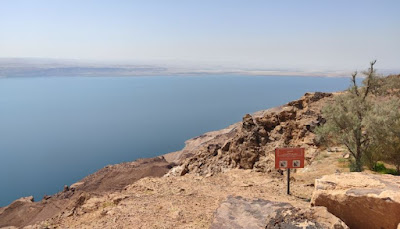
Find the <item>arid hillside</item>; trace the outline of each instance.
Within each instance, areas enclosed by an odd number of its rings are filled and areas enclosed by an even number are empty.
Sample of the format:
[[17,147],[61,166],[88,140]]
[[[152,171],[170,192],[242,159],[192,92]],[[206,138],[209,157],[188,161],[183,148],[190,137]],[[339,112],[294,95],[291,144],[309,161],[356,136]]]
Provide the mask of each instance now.
[[[324,123],[321,113],[321,107],[333,100],[335,93],[306,93],[302,98],[280,107],[245,115],[242,122],[236,123],[224,129],[207,133],[187,141],[184,149],[155,158],[138,160],[133,162],[108,166],[70,186],[65,186],[64,191],[51,196],[46,196],[41,202],[33,202],[33,198],[25,198],[15,201],[10,205],[0,209],[0,227],[51,228],[306,228],[348,228],[343,220],[358,218],[331,214],[325,207],[326,198],[310,204],[311,200],[316,189],[315,180],[321,179],[325,175],[334,174],[346,177],[348,170],[348,152],[342,147],[327,148],[319,146],[313,131],[315,127]],[[293,170],[291,177],[291,195],[286,195],[286,171],[274,169],[274,151],[275,147],[304,147],[306,151],[306,161],[304,169]],[[396,189],[396,178],[391,188],[394,209],[400,208],[399,198],[400,180]],[[365,185],[354,192],[359,196],[369,192],[359,191],[369,185]],[[379,204],[388,196],[382,196],[370,203]],[[395,217],[390,225],[397,222]],[[384,186],[379,187],[384,191]]]

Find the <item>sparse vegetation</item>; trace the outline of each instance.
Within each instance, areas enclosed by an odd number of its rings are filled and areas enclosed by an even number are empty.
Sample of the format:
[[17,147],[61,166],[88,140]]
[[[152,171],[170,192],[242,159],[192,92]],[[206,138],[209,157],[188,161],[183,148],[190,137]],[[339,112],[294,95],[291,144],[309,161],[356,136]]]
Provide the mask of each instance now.
[[343,144],[349,151],[351,156],[350,165],[350,170],[358,172],[363,170],[363,166],[367,166],[370,170],[382,171],[382,167],[377,161],[384,161],[396,165],[396,173],[400,175],[400,113],[399,109],[400,105],[398,101],[400,94],[400,76],[395,76],[381,77],[377,76],[374,67],[376,61],[372,61],[367,71],[362,73],[367,77],[363,82],[364,86],[360,88],[356,82],[357,71],[352,74],[352,85],[345,93],[338,95],[333,103],[328,105],[323,108],[323,115],[327,122],[324,125],[316,129],[320,142],[329,145]]
[[348,162],[348,160],[344,158],[339,158],[338,161],[340,163],[344,163]]
[[316,131],[322,140],[324,142],[328,144],[342,144],[346,146],[352,156],[354,165],[351,167],[356,171],[362,171],[363,165],[362,160],[364,153],[368,150],[369,144],[369,137],[368,132],[365,132],[365,120],[371,109],[371,103],[368,97],[373,79],[375,75],[374,65],[376,61],[370,62],[370,68],[362,74],[366,75],[366,80],[364,81],[365,87],[358,87],[356,80],[357,72],[353,73],[352,78],[352,87],[348,89],[346,93],[338,96],[333,103],[324,107],[323,112],[326,123]]
[[329,155],[325,152],[321,152],[323,153],[319,153],[315,158],[316,161],[320,161],[324,159],[329,157]]
[[375,167],[375,171],[380,173],[383,174],[387,174],[398,175],[398,172],[394,169],[390,168],[386,168],[386,166],[382,163],[377,163]]
[[116,205],[116,204],[110,201],[106,201],[108,202],[103,202],[102,204],[102,208],[113,207],[117,206]]
[[377,96],[393,96],[400,97],[400,74],[396,75],[391,75],[384,77],[375,77],[371,89],[372,93]]
[[349,159],[343,158],[339,158],[338,160],[337,158],[338,166],[338,167],[343,168],[348,168],[349,166]]

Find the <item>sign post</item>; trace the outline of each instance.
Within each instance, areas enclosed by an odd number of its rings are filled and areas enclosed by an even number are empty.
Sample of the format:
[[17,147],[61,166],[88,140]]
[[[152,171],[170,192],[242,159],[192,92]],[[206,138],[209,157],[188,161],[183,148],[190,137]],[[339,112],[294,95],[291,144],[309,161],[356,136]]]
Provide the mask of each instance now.
[[275,151],[275,168],[278,169],[287,169],[287,194],[290,195],[290,169],[293,168],[304,168],[304,153],[305,149],[303,148],[276,148]]
[[290,168],[287,168],[287,195],[290,195]]

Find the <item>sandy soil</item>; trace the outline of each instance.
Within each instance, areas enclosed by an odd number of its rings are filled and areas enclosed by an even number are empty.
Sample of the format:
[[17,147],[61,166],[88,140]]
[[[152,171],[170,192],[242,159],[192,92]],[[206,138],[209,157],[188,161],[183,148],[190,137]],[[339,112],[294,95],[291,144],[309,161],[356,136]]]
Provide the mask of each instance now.
[[292,195],[288,196],[286,192],[286,174],[279,177],[272,177],[264,173],[247,170],[234,169],[227,172],[207,177],[190,174],[179,177],[144,178],[128,186],[120,192],[114,192],[101,196],[92,196],[70,216],[61,215],[45,222],[40,226],[54,226],[62,228],[208,228],[212,221],[214,212],[222,201],[230,195],[251,198],[259,198],[276,201],[288,202],[297,207],[305,207],[310,206],[311,195],[314,188],[314,179],[324,175],[334,173],[338,170],[346,171],[341,164],[342,152],[332,152],[322,151],[313,164],[305,168],[292,173],[291,184]]

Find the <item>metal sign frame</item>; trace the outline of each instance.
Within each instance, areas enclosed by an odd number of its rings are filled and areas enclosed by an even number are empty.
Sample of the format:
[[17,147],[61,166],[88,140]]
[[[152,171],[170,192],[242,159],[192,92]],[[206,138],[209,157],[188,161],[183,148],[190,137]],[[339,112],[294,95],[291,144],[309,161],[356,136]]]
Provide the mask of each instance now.
[[287,194],[290,195],[290,169],[293,168],[304,168],[305,150],[304,148],[276,148],[275,151],[275,168],[278,169],[287,169]]

